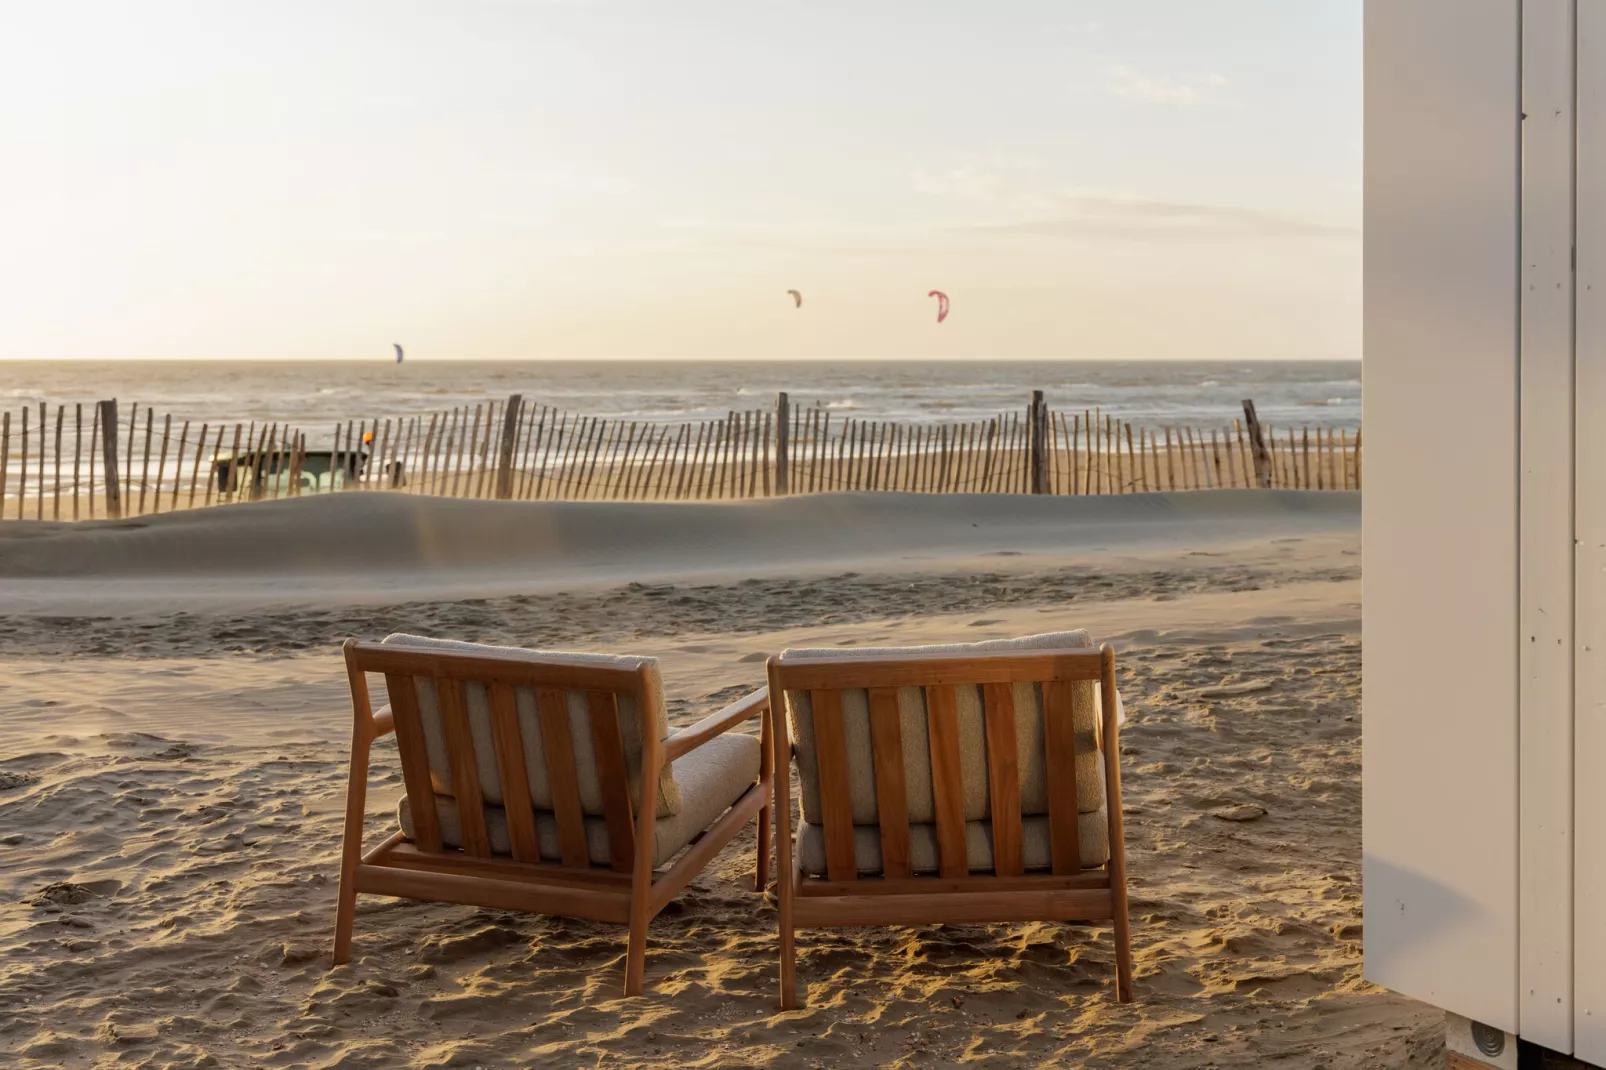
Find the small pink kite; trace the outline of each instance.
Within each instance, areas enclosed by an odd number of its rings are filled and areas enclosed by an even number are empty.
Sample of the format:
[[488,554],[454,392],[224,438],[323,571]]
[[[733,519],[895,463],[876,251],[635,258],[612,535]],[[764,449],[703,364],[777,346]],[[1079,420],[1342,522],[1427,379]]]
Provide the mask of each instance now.
[[949,311],[949,298],[941,291],[933,290],[928,293],[928,297],[935,297],[938,301],[938,307],[937,322],[940,323],[945,319]]

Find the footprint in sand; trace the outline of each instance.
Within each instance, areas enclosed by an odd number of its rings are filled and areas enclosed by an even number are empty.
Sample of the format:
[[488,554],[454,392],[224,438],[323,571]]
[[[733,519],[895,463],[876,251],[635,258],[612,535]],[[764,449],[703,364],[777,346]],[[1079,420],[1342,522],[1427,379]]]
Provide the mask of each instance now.
[[1267,680],[1258,680],[1201,689],[1196,693],[1197,697],[1205,699],[1238,696],[1262,692],[1270,690],[1274,685],[1273,681]]
[[1230,822],[1243,823],[1256,821],[1267,816],[1268,812],[1264,807],[1252,804],[1242,804],[1234,806],[1223,807],[1212,811],[1212,816],[1218,819]]
[[54,883],[46,886],[25,901],[31,906],[55,906],[78,905],[96,898],[104,898],[115,894],[122,887],[119,881],[109,879],[79,883],[67,881]]
[[493,924],[468,933],[435,935],[425,939],[416,956],[428,963],[454,962],[523,942],[525,938],[519,931],[503,925]]

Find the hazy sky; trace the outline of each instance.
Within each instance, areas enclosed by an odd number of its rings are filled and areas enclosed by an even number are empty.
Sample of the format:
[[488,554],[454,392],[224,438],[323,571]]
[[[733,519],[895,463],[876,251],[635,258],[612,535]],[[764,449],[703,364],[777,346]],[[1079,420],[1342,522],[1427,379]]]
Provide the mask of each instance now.
[[[882,0],[343,2],[0,1],[0,357],[385,358],[396,340],[415,358],[1359,358],[1360,323],[1360,0]],[[950,294],[953,312],[939,328],[931,288]]]

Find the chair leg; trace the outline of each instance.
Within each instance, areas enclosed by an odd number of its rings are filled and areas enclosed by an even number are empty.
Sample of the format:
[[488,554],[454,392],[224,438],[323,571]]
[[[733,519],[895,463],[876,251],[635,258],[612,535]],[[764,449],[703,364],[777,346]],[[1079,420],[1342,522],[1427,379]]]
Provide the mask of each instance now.
[[795,933],[793,908],[795,892],[794,880],[788,879],[784,866],[779,876],[778,915],[781,1006],[783,1010],[795,1009],[800,1005],[797,992]]
[[649,772],[644,777],[635,833],[635,851],[632,863],[632,893],[630,903],[629,936],[624,994],[629,997],[642,995],[644,986],[645,953],[647,933],[653,913],[650,904],[652,898],[657,776],[650,772],[658,767],[655,760],[645,763]]
[[1128,1003],[1133,1002],[1133,970],[1130,937],[1129,912],[1123,883],[1115,897],[1114,935],[1117,971],[1117,1002]]
[[755,864],[755,890],[761,894],[767,888],[771,851],[771,833],[770,808],[767,804],[758,814],[756,859]]
[[1117,967],[1117,1002],[1126,1003],[1133,1002],[1133,977],[1130,935],[1126,926],[1122,924],[1115,935]]
[[638,912],[633,910],[629,933],[624,994],[628,997],[643,995],[645,947],[649,920],[645,910]]
[[363,825],[370,740],[360,737],[354,738],[349,767],[348,793],[343,833],[341,865],[337,897],[337,913],[331,964],[336,967],[349,961],[356,900],[356,871],[361,859]]
[[337,899],[337,913],[332,961],[332,965],[338,966],[348,962],[354,924],[356,893],[354,886],[354,879],[349,879],[343,874],[340,883]]

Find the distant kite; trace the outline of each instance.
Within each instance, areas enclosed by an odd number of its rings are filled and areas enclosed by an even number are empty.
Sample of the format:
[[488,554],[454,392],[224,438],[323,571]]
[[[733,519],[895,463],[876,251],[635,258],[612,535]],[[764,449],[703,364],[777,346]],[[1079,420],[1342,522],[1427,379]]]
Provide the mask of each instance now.
[[396,361],[398,364],[402,363],[404,357],[403,348],[400,344],[392,343],[395,349]]
[[949,313],[949,298],[941,291],[933,290],[928,293],[928,297],[935,297],[938,301],[938,305],[937,322],[941,324]]
[[802,299],[800,292],[797,290],[793,289],[786,292],[793,298],[796,307],[801,307]]

